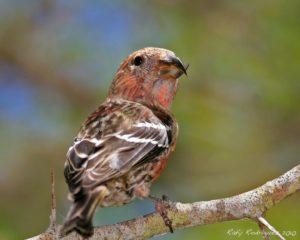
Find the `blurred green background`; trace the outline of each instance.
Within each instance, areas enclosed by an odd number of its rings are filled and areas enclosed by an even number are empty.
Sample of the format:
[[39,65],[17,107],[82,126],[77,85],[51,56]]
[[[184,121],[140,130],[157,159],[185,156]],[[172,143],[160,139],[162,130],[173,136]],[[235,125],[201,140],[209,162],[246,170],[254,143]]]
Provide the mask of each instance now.
[[[63,178],[63,168],[66,152],[83,120],[92,111],[104,100],[110,83],[118,66],[124,58],[133,51],[146,46],[157,46],[172,50],[186,63],[190,64],[188,78],[182,77],[179,91],[172,108],[179,122],[180,130],[178,145],[165,171],[153,188],[153,195],[167,194],[170,199],[186,202],[225,197],[249,190],[281,174],[299,163],[300,146],[300,0],[246,1],[219,0],[191,1],[169,0],[157,1],[138,1],[22,0],[0,0],[0,7],[0,160],[0,239],[21,239],[35,235],[45,230],[48,225],[50,210],[50,167],[55,168],[58,211],[58,221],[62,222],[68,210],[67,188]],[[244,220],[185,229],[155,239],[262,239],[254,234],[246,234],[246,231],[258,232],[258,228],[254,222]],[[296,231],[297,236],[287,236],[287,239],[300,239],[300,195],[296,194],[270,210],[265,217],[280,231]],[[155,210],[150,202],[138,200],[128,206],[99,210],[94,221],[97,225],[106,224],[128,219]],[[239,237],[227,232],[238,231],[244,233]]]

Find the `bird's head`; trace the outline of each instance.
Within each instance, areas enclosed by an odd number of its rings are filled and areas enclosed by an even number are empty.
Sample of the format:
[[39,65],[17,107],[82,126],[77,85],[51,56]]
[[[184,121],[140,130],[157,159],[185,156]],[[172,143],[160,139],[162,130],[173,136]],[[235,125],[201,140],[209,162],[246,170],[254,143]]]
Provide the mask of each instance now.
[[177,56],[171,51],[160,48],[148,47],[139,50],[133,53],[124,60],[117,72],[109,91],[109,99],[120,98],[132,101],[148,104],[160,105],[167,108],[169,107],[177,90],[178,80],[177,80],[182,74],[186,74],[187,66],[186,68]]

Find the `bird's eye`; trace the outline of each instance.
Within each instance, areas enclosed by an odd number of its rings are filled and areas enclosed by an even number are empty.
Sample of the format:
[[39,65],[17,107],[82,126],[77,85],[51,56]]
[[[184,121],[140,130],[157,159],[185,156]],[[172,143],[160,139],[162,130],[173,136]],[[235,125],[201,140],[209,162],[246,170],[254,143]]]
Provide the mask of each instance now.
[[142,64],[143,62],[143,58],[140,56],[138,56],[134,58],[133,64],[136,66],[138,66]]

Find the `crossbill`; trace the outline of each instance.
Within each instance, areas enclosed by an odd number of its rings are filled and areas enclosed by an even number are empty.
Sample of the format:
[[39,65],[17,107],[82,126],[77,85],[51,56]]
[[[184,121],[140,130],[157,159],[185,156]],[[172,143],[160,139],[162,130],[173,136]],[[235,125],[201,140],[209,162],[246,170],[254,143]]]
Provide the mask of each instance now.
[[120,66],[111,85],[107,98],[87,119],[82,125],[72,145],[68,150],[64,170],[65,179],[68,185],[72,202],[67,218],[61,230],[62,235],[75,231],[86,238],[93,234],[93,227],[92,220],[97,206],[103,207],[118,206],[129,203],[135,198],[149,198],[151,184],[159,177],[166,165],[170,154],[175,148],[178,131],[178,125],[170,110],[171,103],[176,93],[178,85],[178,79],[182,74],[186,74],[186,68],[180,60],[172,51],[160,48],[147,47],[139,50],[128,56]]

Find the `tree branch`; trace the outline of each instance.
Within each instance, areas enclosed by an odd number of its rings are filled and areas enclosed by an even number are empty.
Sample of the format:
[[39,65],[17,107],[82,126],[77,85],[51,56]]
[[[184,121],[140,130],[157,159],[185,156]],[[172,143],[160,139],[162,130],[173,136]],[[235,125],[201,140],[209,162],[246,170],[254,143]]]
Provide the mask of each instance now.
[[268,234],[265,230],[265,228],[267,228],[282,240],[285,240],[285,238],[271,225],[262,217],[260,217],[258,218],[259,224],[259,226],[262,230],[265,238],[267,238]]
[[[300,164],[281,176],[264,184],[256,189],[231,197],[221,199],[184,204],[179,202],[170,202],[170,208],[168,211],[168,216],[172,221],[173,230],[195,226],[209,224],[231,220],[237,220],[247,218],[259,222],[261,228],[269,228],[272,232],[277,231],[262,217],[267,210],[288,196],[296,192],[300,189]],[[146,239],[151,237],[168,233],[169,229],[164,223],[161,217],[158,213],[153,213],[127,221],[121,222],[116,224],[103,226],[95,228],[95,233],[91,239]],[[48,231],[30,239],[56,239],[59,231],[59,225],[56,230],[56,234],[50,235]],[[62,239],[81,239],[74,233]]]

